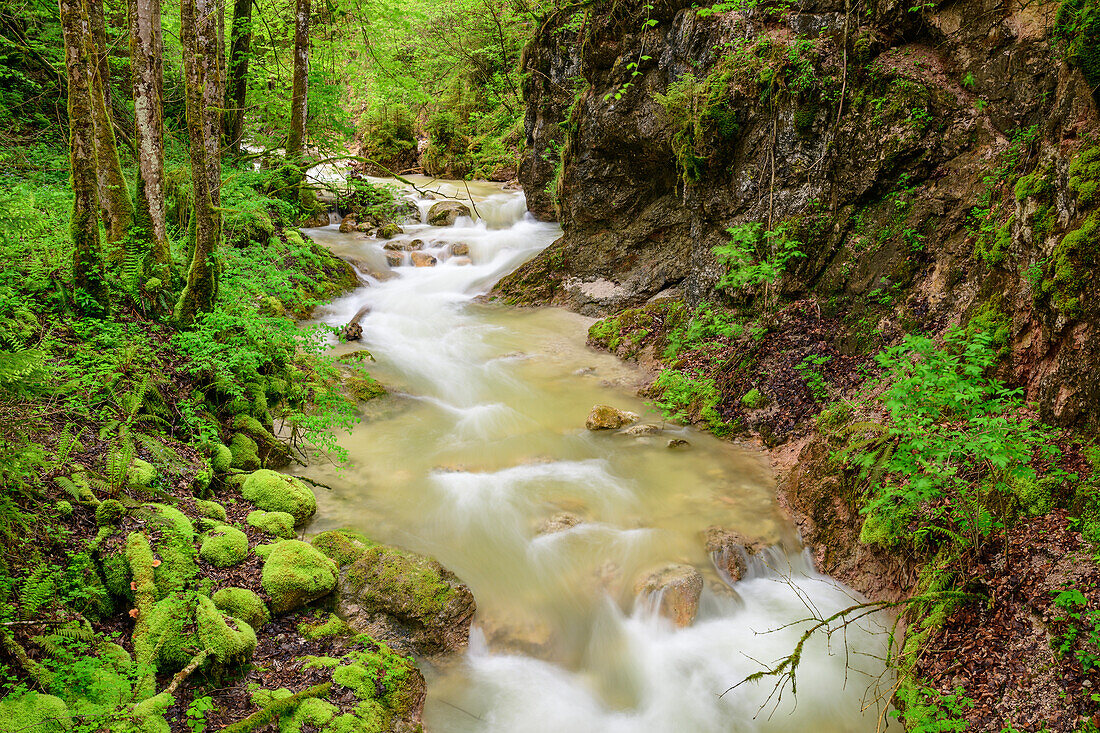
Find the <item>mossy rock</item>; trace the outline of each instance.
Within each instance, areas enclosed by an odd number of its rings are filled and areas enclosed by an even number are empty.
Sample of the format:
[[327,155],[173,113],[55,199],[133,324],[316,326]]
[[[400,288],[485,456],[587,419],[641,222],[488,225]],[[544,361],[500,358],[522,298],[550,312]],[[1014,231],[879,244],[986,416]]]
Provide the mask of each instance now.
[[391,239],[403,233],[403,229],[395,223],[390,222],[379,228],[377,232],[378,236],[384,239]]
[[267,557],[262,571],[262,586],[271,599],[271,611],[275,614],[281,614],[301,607],[328,594],[336,587],[338,568],[337,564],[307,543],[296,540],[286,540],[276,544]]
[[270,619],[270,614],[265,604],[258,594],[248,589],[231,587],[218,590],[211,598],[216,607],[227,615],[243,621],[251,626],[254,630],[262,628]]
[[229,448],[232,456],[231,467],[242,470],[255,470],[261,467],[257,443],[250,437],[243,433],[237,433],[232,436]]
[[73,724],[68,707],[63,700],[54,696],[32,691],[19,695],[9,695],[0,701],[0,733],[61,733],[72,729]]
[[200,516],[224,522],[227,520],[227,514],[223,505],[215,501],[203,500],[195,500],[196,507]]
[[307,639],[312,640],[328,637],[351,635],[353,631],[347,623],[334,614],[328,613],[324,620],[306,621],[300,622],[297,627],[298,632]]
[[[319,730],[325,733],[369,733],[386,729],[376,727],[365,727],[361,725],[353,727],[338,727],[329,725],[339,712],[339,708],[332,703],[320,698],[306,698],[278,718],[277,724],[279,733],[300,733],[307,725],[309,730]],[[282,700],[288,700],[293,694],[287,687],[274,690],[256,690],[251,697],[252,704],[265,709]]]
[[352,564],[364,554],[367,548],[377,545],[361,533],[345,529],[343,530],[331,530],[323,532],[312,538],[311,543],[314,547],[336,562],[341,567]]
[[212,443],[210,450],[211,467],[215,473],[224,473],[230,470],[233,458],[231,450],[226,446],[220,443]]
[[199,467],[192,478],[190,487],[192,495],[197,496],[207,496],[214,474],[212,467],[208,463]]
[[127,484],[132,488],[147,488],[151,487],[157,476],[156,468],[151,464],[141,459],[134,459],[127,471]]
[[771,399],[757,388],[752,388],[740,399],[743,406],[749,409],[759,409],[768,405]]
[[149,641],[152,647],[158,650],[156,661],[158,670],[162,673],[169,673],[177,671],[187,665],[200,650],[194,631],[194,603],[192,594],[182,593],[172,593],[157,602],[148,613]]
[[262,469],[254,472],[243,482],[242,493],[245,499],[253,503],[256,507],[265,511],[286,512],[293,516],[297,525],[303,523],[315,513],[317,508],[316,499],[312,491],[301,480],[267,469]]
[[247,515],[246,521],[250,525],[266,533],[282,539],[293,539],[297,536],[294,527],[294,517],[286,512],[268,512],[261,510],[255,510]]
[[[263,465],[269,467],[281,467],[289,464],[290,452],[288,447],[261,424],[259,420],[250,415],[241,414],[234,417],[233,428],[240,434],[246,435],[257,445],[257,455]],[[257,399],[264,399],[264,391],[256,387]]]
[[101,578],[94,561],[86,553],[74,553],[63,574],[63,585],[80,589],[79,599],[69,601],[68,605],[74,610],[94,620],[104,619],[112,615],[115,609],[112,595]]
[[198,596],[195,612],[196,632],[197,639],[202,647],[210,650],[215,668],[226,669],[247,663],[251,658],[257,644],[257,639],[253,628],[242,620],[223,614],[209,597]]
[[476,608],[472,594],[454,575],[433,559],[388,546],[374,545],[364,549],[362,555],[342,571],[339,586],[338,613],[356,628],[366,628],[375,614],[383,614],[404,628],[417,651],[429,654],[455,651],[462,648],[468,640],[469,626]]
[[231,567],[239,564],[245,560],[249,552],[247,536],[240,529],[227,525],[221,525],[210,531],[201,544],[199,554],[202,559],[213,566],[221,568]]
[[350,375],[346,378],[344,383],[349,393],[361,402],[369,401],[383,396],[387,393],[385,388],[381,383],[365,372],[358,372]]
[[111,498],[100,503],[95,512],[96,524],[101,527],[108,526],[117,526],[125,515],[127,511],[124,505],[118,501]]
[[155,554],[161,562],[154,570],[154,575],[158,598],[163,598],[173,591],[182,591],[198,573],[196,557],[194,529],[191,522],[184,514],[174,507],[162,504],[149,503],[143,506],[142,511],[149,512],[154,526],[159,530],[159,535],[153,542]]

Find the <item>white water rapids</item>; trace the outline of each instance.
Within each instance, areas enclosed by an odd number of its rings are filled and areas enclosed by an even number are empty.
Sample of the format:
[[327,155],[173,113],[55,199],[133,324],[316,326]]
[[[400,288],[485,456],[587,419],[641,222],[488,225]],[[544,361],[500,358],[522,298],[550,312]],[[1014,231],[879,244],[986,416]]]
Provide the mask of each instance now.
[[[695,430],[667,424],[635,395],[639,377],[631,367],[583,345],[589,320],[557,309],[516,310],[474,299],[561,234],[559,229],[526,216],[523,195],[489,184],[470,185],[481,219],[460,219],[453,227],[405,226],[404,238],[420,238],[440,262],[436,267],[387,267],[381,240],[326,227],[307,231],[317,241],[359,264],[371,283],[319,310],[322,321],[341,326],[367,305],[362,344],[334,345],[340,351],[368,348],[377,360],[369,369],[392,393],[364,406],[363,422],[344,443],[352,464],[341,471],[314,465],[308,472],[337,490],[319,493],[320,511],[311,531],[351,525],[382,541],[434,556],[471,586],[479,607],[468,653],[441,669],[429,668],[425,727],[435,733],[635,733],[761,731],[872,731],[885,727],[876,696],[888,696],[891,680],[884,676],[885,620],[867,619],[829,638],[819,633],[807,645],[797,669],[797,696],[787,687],[777,703],[771,678],[727,689],[792,652],[810,616],[823,617],[859,602],[857,594],[814,571],[798,546],[797,533],[775,506],[773,479],[760,457]],[[646,570],[671,562],[694,564],[706,583],[697,619],[682,630],[652,611],[654,599],[635,599],[633,587]],[[700,531],[717,524],[791,549],[766,553],[746,579],[731,584],[705,552]],[[596,402],[632,410],[664,431],[648,438],[585,431],[585,415]],[[541,523],[565,511],[582,522],[561,532],[540,533]],[[455,241],[469,245],[471,265],[445,256]],[[670,450],[669,438],[687,439],[688,449]],[[465,196],[465,189],[443,186],[445,194]],[[433,202],[420,201],[422,215]]]

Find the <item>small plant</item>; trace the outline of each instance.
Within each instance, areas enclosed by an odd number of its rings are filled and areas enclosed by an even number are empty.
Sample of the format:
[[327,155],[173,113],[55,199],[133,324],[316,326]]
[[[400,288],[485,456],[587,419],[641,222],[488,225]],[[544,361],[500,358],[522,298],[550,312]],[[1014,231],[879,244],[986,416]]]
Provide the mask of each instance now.
[[816,400],[820,402],[825,401],[828,397],[828,391],[829,385],[822,372],[821,367],[830,361],[832,357],[820,355],[808,355],[795,368],[800,374]]
[[713,248],[713,253],[728,270],[718,283],[719,288],[736,290],[747,287],[765,285],[765,307],[770,301],[773,290],[792,260],[806,257],[801,250],[802,244],[791,237],[786,223],[766,232],[761,223],[746,223],[728,229],[731,238],[727,244]]
[[1089,600],[1080,590],[1068,587],[1057,593],[1053,604],[1063,612],[1055,621],[1066,623],[1065,631],[1051,640],[1060,657],[1072,653],[1081,665],[1083,672],[1087,674],[1096,669],[1100,669],[1100,609],[1095,608],[1089,609]]
[[759,409],[767,405],[770,401],[768,397],[757,388],[751,388],[741,399],[742,405],[749,409]]
[[929,688],[912,688],[903,686],[896,693],[902,708],[890,714],[903,721],[906,729],[911,733],[942,733],[964,731],[970,726],[964,717],[968,709],[974,707],[976,701],[965,696],[962,686],[956,687],[954,692],[945,694]]
[[209,696],[201,696],[193,699],[185,711],[186,719],[186,723],[192,733],[203,733],[206,729],[206,723],[205,719],[206,713],[214,708],[212,700]]

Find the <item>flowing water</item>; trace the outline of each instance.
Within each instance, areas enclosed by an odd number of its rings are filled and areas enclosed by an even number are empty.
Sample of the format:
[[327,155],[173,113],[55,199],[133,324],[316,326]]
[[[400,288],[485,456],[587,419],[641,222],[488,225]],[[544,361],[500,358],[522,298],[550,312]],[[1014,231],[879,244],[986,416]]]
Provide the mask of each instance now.
[[[475,297],[559,236],[560,229],[527,216],[522,194],[483,183],[469,185],[480,216],[445,228],[407,224],[404,238],[420,238],[440,262],[435,268],[387,267],[382,241],[328,227],[308,231],[315,240],[357,263],[371,284],[331,303],[318,317],[340,326],[366,307],[363,343],[333,346],[340,351],[368,348],[376,359],[370,371],[391,389],[391,395],[363,406],[363,423],[342,441],[352,460],[344,470],[312,465],[308,473],[335,488],[319,494],[319,511],[311,532],[352,525],[377,539],[434,556],[471,586],[479,607],[468,653],[440,669],[427,668],[426,728],[437,733],[478,732],[522,733],[784,731],[873,731],[882,724],[873,696],[889,688],[883,672],[884,629],[870,619],[831,638],[813,637],[797,670],[797,697],[787,688],[777,703],[771,678],[725,690],[792,651],[810,616],[823,617],[860,601],[855,593],[815,572],[798,546],[797,532],[774,505],[774,481],[761,457],[702,433],[667,423],[635,395],[641,377],[629,366],[583,345],[590,320],[558,309],[517,310],[479,302]],[[654,612],[655,599],[635,598],[634,585],[647,570],[671,562],[693,564],[706,579],[698,617],[682,630]],[[778,546],[755,563],[747,578],[732,584],[706,553],[700,532],[710,525],[729,527]],[[586,413],[599,402],[630,410],[664,429],[656,436],[637,437],[584,430]],[[581,522],[560,532],[539,531],[545,521],[566,512]],[[468,244],[472,265],[446,255],[455,242]],[[466,188],[435,182],[431,188],[465,199]],[[687,448],[669,449],[672,437],[689,441]],[[433,201],[421,200],[422,215]]]

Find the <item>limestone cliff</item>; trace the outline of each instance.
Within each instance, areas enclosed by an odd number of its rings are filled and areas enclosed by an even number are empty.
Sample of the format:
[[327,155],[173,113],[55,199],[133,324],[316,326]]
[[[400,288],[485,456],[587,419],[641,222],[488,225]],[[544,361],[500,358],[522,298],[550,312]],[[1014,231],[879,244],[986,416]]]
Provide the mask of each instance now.
[[764,293],[716,289],[723,270],[712,251],[734,225],[755,221],[798,242],[803,253],[780,284],[783,299],[812,299],[820,310],[846,324],[836,339],[864,351],[907,331],[936,330],[977,319],[1011,348],[1010,369],[1049,419],[1068,424],[1089,420],[1086,408],[1100,397],[1097,281],[1093,274],[1100,216],[1096,102],[1071,48],[1080,44],[1073,9],[1056,4],[962,0],[917,5],[892,1],[811,0],[799,5],[760,2],[750,11],[701,14],[686,3],[598,0],[580,11],[553,15],[527,49],[524,60],[528,150],[520,175],[532,211],[541,218],[560,218],[565,236],[499,285],[498,294],[514,302],[555,302],[592,315],[612,312],[672,289],[693,304],[708,298],[751,307]]

